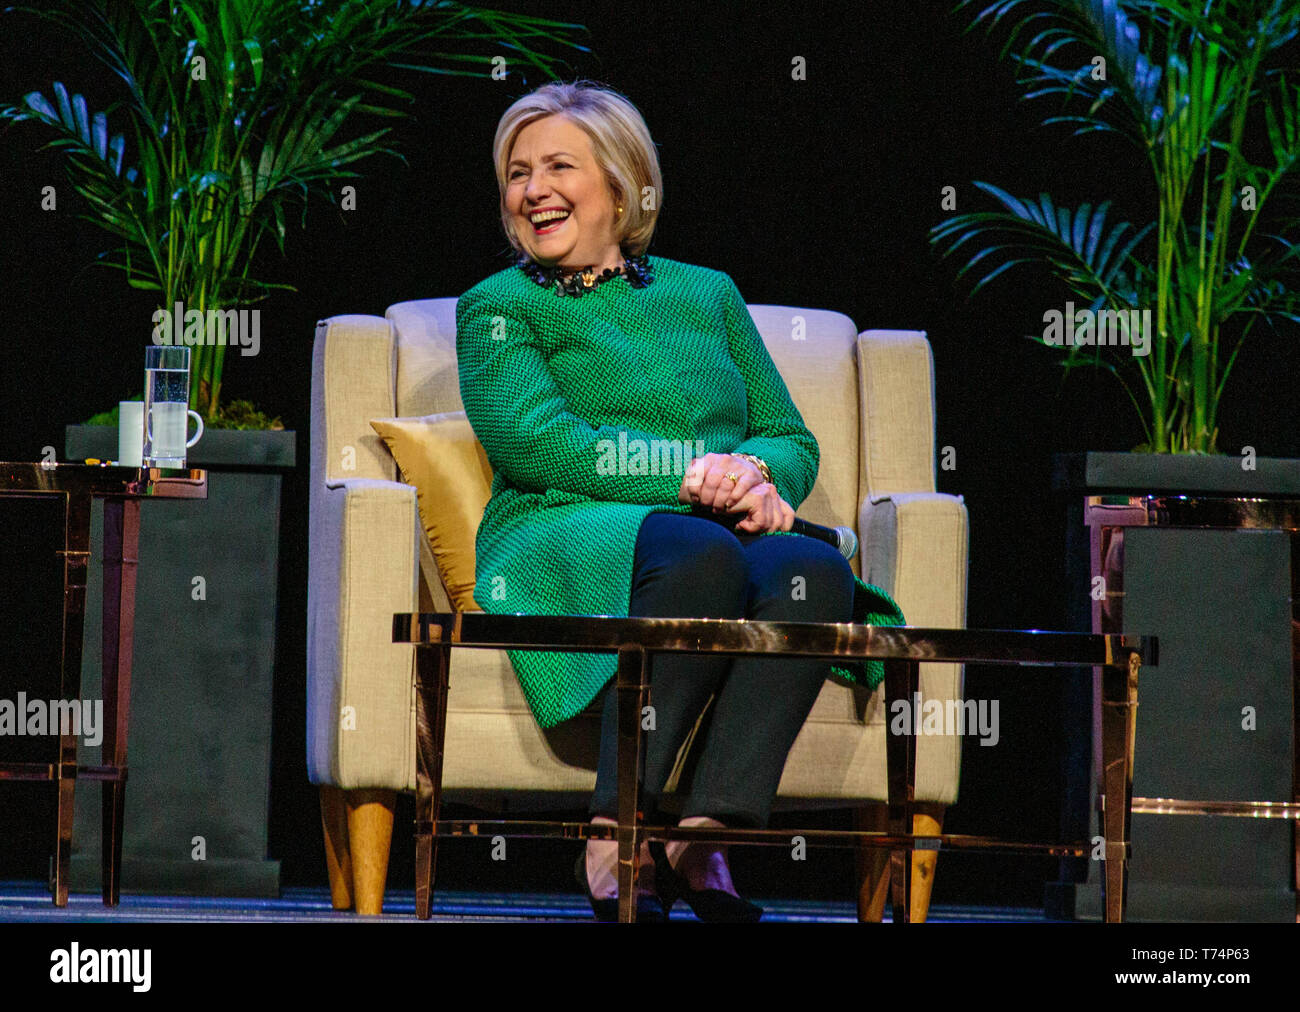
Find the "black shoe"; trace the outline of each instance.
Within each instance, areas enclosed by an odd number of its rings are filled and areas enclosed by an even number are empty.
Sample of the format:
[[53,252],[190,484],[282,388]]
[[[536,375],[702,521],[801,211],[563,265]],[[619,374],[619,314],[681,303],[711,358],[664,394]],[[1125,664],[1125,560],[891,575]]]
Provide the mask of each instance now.
[[[575,878],[580,888],[584,891],[598,922],[613,923],[618,922],[618,898],[596,899],[591,892],[586,870],[585,849],[579,853],[575,868]],[[636,923],[661,923],[666,921],[665,909],[657,895],[638,894],[637,900]]]
[[701,921],[715,923],[752,923],[760,920],[764,912],[763,908],[718,889],[691,889],[684,878],[673,869],[666,855],[666,848],[664,842],[652,840],[648,844],[656,867],[656,890],[662,902],[665,915],[670,911],[677,898],[682,898]]

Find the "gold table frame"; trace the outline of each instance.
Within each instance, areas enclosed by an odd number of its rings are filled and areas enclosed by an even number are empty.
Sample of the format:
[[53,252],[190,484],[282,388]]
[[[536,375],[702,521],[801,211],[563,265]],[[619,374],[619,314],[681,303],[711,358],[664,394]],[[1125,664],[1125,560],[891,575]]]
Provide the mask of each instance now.
[[64,505],[63,596],[60,699],[80,700],[83,634],[93,499],[104,499],[103,543],[102,690],[105,714],[101,756],[109,761],[97,766],[78,766],[76,736],[60,727],[58,759],[53,763],[23,762],[0,763],[0,781],[56,781],[58,788],[56,839],[52,883],[53,901],[57,907],[67,906],[76,779],[101,781],[103,903],[114,907],[119,902],[122,850],[136,579],[141,501],[147,499],[207,499],[207,471],[198,469],[165,469],[54,462],[0,462],[0,497],[59,497]]
[[[1102,755],[1105,796],[1118,802],[1104,805],[1105,921],[1122,922],[1125,910],[1138,681],[1141,665],[1158,663],[1155,637],[1029,631],[875,627],[852,623],[802,623],[747,620],[508,615],[460,612],[393,615],[392,642],[415,644],[417,689],[416,914],[422,920],[431,916],[438,838],[467,835],[618,840],[619,921],[635,921],[635,884],[641,842],[645,839],[788,845],[793,832],[812,846],[870,846],[890,849],[892,919],[901,925],[910,921],[911,851],[976,849],[1077,857],[1091,854],[1092,842],[1036,843],[957,834],[918,836],[911,833],[915,786],[915,735],[887,735],[888,832],[825,830],[778,830],[644,825],[638,776],[644,752],[640,715],[649,701],[651,657],[660,652],[884,660],[886,709],[896,700],[912,700],[919,687],[919,663],[944,662],[1100,668],[1098,699],[1103,719]],[[452,647],[617,653],[619,818],[616,825],[530,820],[441,820],[440,813],[450,655]]]

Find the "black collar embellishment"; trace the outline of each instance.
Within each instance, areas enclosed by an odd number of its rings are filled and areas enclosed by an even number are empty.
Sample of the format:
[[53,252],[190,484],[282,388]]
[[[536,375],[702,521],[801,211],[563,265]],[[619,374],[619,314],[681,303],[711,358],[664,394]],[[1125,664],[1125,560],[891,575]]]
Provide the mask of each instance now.
[[544,267],[525,254],[520,254],[515,262],[531,280],[543,287],[551,288],[555,295],[579,297],[614,277],[624,276],[633,288],[646,288],[654,279],[646,254],[626,258],[619,268],[607,268],[597,276],[594,267],[562,272],[558,266]]

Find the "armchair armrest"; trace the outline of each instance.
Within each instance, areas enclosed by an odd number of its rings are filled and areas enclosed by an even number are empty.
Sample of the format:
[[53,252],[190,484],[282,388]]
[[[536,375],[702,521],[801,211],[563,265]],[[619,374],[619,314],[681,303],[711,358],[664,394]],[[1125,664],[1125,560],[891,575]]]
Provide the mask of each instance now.
[[858,347],[862,444],[859,498],[894,492],[933,492],[935,488],[935,410],[933,361],[930,345],[923,331],[866,330],[858,335]]
[[395,481],[356,478],[334,479],[314,490],[309,549],[308,639],[308,760],[310,782],[344,788],[414,789],[415,770],[413,652],[410,647],[392,643],[392,614],[418,610],[419,524],[415,488]]
[[341,315],[317,322],[313,347],[311,457],[312,493],[333,478],[367,478],[390,479],[397,477],[395,465],[380,436],[367,424],[370,418],[395,416],[394,381],[396,366],[396,338],[390,322],[381,317],[362,315]]
[[957,628],[965,626],[968,559],[968,514],[963,497],[934,492],[891,493],[864,500],[859,511],[859,529],[862,535],[862,579],[886,591],[898,601],[910,625],[943,628]]
[[[859,510],[863,579],[887,591],[898,602],[911,626],[962,629],[966,624],[968,553],[968,513],[962,497],[933,492],[890,493],[865,499]],[[944,804],[956,803],[960,775],[961,741],[957,736],[924,736],[917,741],[916,797]],[[953,663],[921,665],[919,688],[923,699],[964,699],[964,665]]]

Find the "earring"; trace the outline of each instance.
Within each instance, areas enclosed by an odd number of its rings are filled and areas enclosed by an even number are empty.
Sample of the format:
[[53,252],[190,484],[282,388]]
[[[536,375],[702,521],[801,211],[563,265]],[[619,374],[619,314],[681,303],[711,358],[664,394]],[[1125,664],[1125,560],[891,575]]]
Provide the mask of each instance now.
[[624,208],[620,205],[617,209],[617,214],[620,215],[623,213]]

